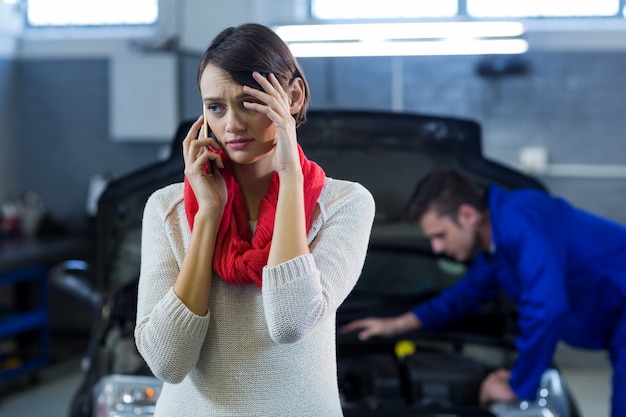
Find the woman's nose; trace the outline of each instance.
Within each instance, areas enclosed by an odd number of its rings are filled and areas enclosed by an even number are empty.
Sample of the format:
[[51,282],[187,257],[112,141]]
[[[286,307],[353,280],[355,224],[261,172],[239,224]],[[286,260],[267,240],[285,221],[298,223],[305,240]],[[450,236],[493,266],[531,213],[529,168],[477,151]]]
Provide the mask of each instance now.
[[242,118],[236,111],[232,110],[227,113],[227,119],[226,130],[229,132],[236,132],[241,131],[245,129],[245,123],[243,123]]

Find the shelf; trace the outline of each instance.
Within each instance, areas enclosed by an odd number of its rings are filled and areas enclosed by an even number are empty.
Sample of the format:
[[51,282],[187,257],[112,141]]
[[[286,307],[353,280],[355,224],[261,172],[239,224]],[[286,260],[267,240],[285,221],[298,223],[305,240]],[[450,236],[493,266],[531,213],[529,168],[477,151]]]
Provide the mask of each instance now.
[[0,382],[5,381],[17,376],[36,370],[42,367],[47,364],[48,358],[43,354],[42,354],[34,358],[29,359],[22,363],[18,366],[10,369],[0,370]]
[[66,237],[36,238],[28,239],[22,238],[0,239],[0,291],[3,295],[0,307],[0,341],[5,347],[0,358],[0,382],[27,373],[32,373],[48,364],[50,352],[49,279],[48,275],[51,267],[71,259],[93,259],[94,244],[85,236],[68,236]]
[[18,283],[27,281],[35,279],[45,279],[46,272],[46,268],[42,266],[36,266],[24,269],[7,273],[0,274],[0,286],[4,286],[13,285]]
[[16,340],[16,348],[5,357],[5,361],[0,365],[0,381],[4,381],[22,374],[29,373],[46,365],[49,355],[49,334],[47,294],[47,267],[42,264],[36,264],[0,273],[0,288],[13,291],[9,298],[9,304],[2,306],[2,311],[0,315],[0,341],[11,340]]
[[23,313],[9,317],[0,321],[0,340],[22,332],[39,327],[47,326],[47,312],[43,309],[37,309],[29,312]]

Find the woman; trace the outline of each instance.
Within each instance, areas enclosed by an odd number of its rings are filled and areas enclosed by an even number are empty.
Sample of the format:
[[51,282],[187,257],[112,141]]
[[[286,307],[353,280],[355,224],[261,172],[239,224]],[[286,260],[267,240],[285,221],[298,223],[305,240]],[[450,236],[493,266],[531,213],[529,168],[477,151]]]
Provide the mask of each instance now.
[[138,349],[156,376],[165,382],[156,410],[156,416],[342,416],[336,376],[335,312],[355,284],[362,268],[374,214],[374,202],[370,193],[357,183],[327,178],[321,167],[308,160],[297,143],[296,127],[305,121],[310,92],[303,72],[283,41],[265,25],[247,24],[220,32],[203,54],[197,78],[206,113],[192,125],[183,143],[185,182],[165,187],[152,195],[145,206],[142,240],[142,260],[135,335]]

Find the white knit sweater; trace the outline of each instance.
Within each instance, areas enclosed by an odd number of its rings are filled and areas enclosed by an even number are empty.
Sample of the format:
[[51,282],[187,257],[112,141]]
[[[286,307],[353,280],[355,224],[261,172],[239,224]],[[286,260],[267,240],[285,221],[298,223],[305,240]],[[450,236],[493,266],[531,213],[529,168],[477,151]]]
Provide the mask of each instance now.
[[342,415],[337,384],[335,326],[335,311],[354,286],[362,269],[374,215],[374,199],[365,188],[356,183],[327,178],[316,209],[308,236],[311,254],[300,256],[277,266],[264,268],[262,290],[255,285],[230,285],[214,275],[207,316],[198,316],[189,311],[172,290],[190,240],[190,232],[184,208],[182,183],[170,185],[154,193],[147,202],[144,213],[142,237],[142,257],[135,336],[138,349],[155,375],[165,382],[157,405],[156,416],[179,417],[236,416],[275,417],[329,417]]

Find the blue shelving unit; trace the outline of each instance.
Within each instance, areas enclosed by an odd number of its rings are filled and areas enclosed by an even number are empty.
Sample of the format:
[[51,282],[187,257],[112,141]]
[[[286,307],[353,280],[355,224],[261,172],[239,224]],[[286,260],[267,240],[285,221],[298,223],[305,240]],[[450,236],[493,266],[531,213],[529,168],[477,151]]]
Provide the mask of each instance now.
[[[21,306],[18,300],[6,307],[4,313],[0,318],[0,341],[15,340],[18,347],[16,351],[7,353],[0,357],[0,382],[7,380],[16,376],[34,371],[48,363],[50,351],[50,332],[48,316],[48,307],[47,268],[43,266],[33,266],[0,274],[0,291],[5,292],[15,288],[19,285],[36,286],[32,289],[37,292],[36,305],[32,306]],[[38,346],[22,346],[19,338],[29,331],[38,333]]]

